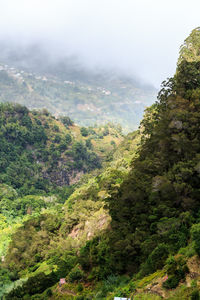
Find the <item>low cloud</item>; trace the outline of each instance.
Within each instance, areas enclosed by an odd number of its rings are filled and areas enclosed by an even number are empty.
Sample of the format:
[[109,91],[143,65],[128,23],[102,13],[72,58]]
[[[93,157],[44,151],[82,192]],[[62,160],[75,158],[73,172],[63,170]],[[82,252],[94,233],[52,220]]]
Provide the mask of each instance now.
[[20,49],[25,49],[33,45],[40,45],[47,54],[49,60],[58,60],[66,56],[76,56],[83,65],[89,68],[102,68],[111,69],[116,68],[125,73],[136,76],[158,87],[165,78],[174,75],[179,48],[191,30],[199,25],[200,2],[195,0],[188,1],[142,0],[138,1],[132,0],[47,0],[40,1],[36,0],[0,0],[0,9],[1,13],[0,24],[0,30],[1,52],[5,51],[3,45]]

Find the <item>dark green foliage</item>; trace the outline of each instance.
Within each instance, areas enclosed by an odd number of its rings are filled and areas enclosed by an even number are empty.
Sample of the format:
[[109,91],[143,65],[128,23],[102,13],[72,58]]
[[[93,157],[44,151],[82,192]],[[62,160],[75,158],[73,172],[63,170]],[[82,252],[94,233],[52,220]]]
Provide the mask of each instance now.
[[74,191],[75,190],[75,186],[74,185],[70,185],[70,186],[57,187],[57,189],[55,189],[55,192],[58,197],[58,202],[60,203],[64,203]]
[[167,280],[163,283],[163,287],[167,289],[173,289],[177,287],[181,278],[178,277],[180,276],[174,275],[170,275]]
[[71,134],[66,134],[65,139],[66,143],[69,144],[71,143],[72,139],[70,135]]
[[84,137],[88,136],[88,132],[87,128],[83,127],[82,128],[81,126],[80,131],[83,137],[84,135]]
[[172,289],[177,287],[180,281],[181,280],[185,279],[186,274],[189,272],[186,262],[183,258],[182,256],[181,256],[176,259],[174,257],[170,257],[167,261],[167,274],[169,275],[167,280],[163,283],[163,287],[167,289]]
[[52,290],[49,288],[48,290],[47,288],[46,295],[49,297],[51,297],[53,294]]
[[100,168],[101,165],[99,157],[93,152],[88,152],[87,148],[84,146],[83,142],[75,142],[73,145],[72,150],[72,154],[74,161],[74,167],[80,170],[82,169],[86,171],[86,167],[90,170],[94,169],[95,168]]
[[[61,278],[66,277],[76,264],[77,262],[77,256],[71,251],[67,251],[63,254],[65,255],[61,258],[60,257],[56,255],[54,257],[54,255],[50,258],[50,262],[57,265],[56,277]],[[74,274],[76,273],[75,271]],[[73,271],[71,272],[73,273]],[[72,275],[73,278],[73,274]]]
[[5,286],[10,284],[14,281],[18,279],[18,276],[16,272],[11,272],[7,269],[6,269],[1,266],[0,273],[0,296],[2,295],[2,291],[3,291]]
[[24,284],[23,282],[22,286],[18,286],[15,290],[14,288],[10,293],[6,295],[6,300],[17,299],[23,299],[23,296],[27,295],[32,295],[36,294],[41,293],[54,284],[58,281],[58,279],[54,273],[50,273],[49,275],[45,275],[44,273],[39,273],[36,275],[28,278],[28,279]]
[[70,272],[68,275],[68,278],[69,282],[73,282],[78,281],[84,278],[84,274],[82,270],[81,270],[79,265],[76,265]]
[[53,126],[53,131],[58,132],[59,132],[59,127],[56,125]]
[[86,147],[91,150],[93,148],[92,144],[91,139],[87,139],[86,142]]
[[79,292],[83,291],[83,285],[80,283],[78,283],[77,288],[77,292]]
[[144,276],[154,272],[159,269],[161,269],[164,265],[169,252],[168,247],[164,244],[160,244],[152,251],[147,260],[141,268],[140,275],[140,276]]
[[196,224],[192,226],[191,231],[191,235],[192,239],[194,242],[194,246],[195,250],[200,257],[200,224]]
[[[82,142],[73,142],[71,134],[65,130],[63,135],[59,128],[59,121],[49,114],[37,111],[31,112],[26,107],[16,104],[0,104],[0,182],[5,183],[20,191],[20,194],[32,194],[45,193],[51,191],[57,186],[68,185],[70,175],[80,171],[85,172],[101,166],[99,157],[93,152],[88,150],[92,148],[89,142],[87,149]],[[65,124],[74,125],[67,116],[61,119]]]
[[64,117],[60,117],[61,122],[66,126],[66,127],[71,126],[73,125],[73,121],[67,116],[62,116]]
[[112,269],[109,265],[113,263],[112,259],[113,259],[111,255],[110,254],[110,248],[108,243],[108,239],[106,237],[102,236],[100,241],[98,237],[92,240],[93,241],[88,241],[85,246],[81,248],[79,258],[79,262],[84,270],[86,271],[90,270],[91,271],[90,275],[90,279],[98,278],[100,280],[104,279],[109,275],[112,273]]
[[166,264],[167,262],[167,268],[166,270],[168,275],[170,275],[174,274],[177,268],[177,262],[174,257],[175,256],[171,256],[167,259]]
[[[174,96],[174,90],[177,83],[175,78],[175,83],[160,93],[160,102],[155,106],[151,113],[154,114],[153,118],[148,117],[148,121],[143,122],[145,137],[137,158],[134,162],[134,166],[128,177],[121,186],[120,191],[108,200],[109,209],[112,217],[112,227],[114,231],[110,237],[110,243],[112,251],[111,256],[117,258],[115,267],[120,266],[121,271],[124,271],[121,265],[124,261],[127,271],[131,265],[141,264],[143,255],[141,251],[145,251],[145,257],[148,253],[147,249],[142,250],[140,246],[148,240],[151,247],[147,247],[150,255],[148,265],[150,265],[150,257],[155,252],[152,252],[159,243],[164,243],[168,245],[169,252],[174,253],[181,247],[186,246],[189,235],[189,230],[191,223],[182,222],[182,213],[187,210],[194,213],[199,206],[199,198],[198,191],[200,187],[200,178],[197,174],[195,169],[198,164],[198,153],[200,153],[200,148],[197,111],[200,109],[199,103],[195,101],[193,103],[188,100],[183,99],[178,95]],[[159,267],[159,255],[154,257],[152,266]],[[191,66],[198,71],[198,66]],[[182,75],[184,75],[187,81],[187,72]],[[118,258],[120,262],[119,266]]]
[[54,143],[60,143],[61,139],[61,136],[57,134],[56,136],[55,134]]
[[176,88],[181,96],[186,97],[190,96],[190,92],[195,89],[200,87],[200,61],[196,62],[189,62],[185,60],[183,60],[178,66],[178,71],[176,77]]
[[[41,124],[38,119],[32,119],[28,109],[19,105],[1,104],[0,109],[0,125],[1,129],[0,144],[0,162],[1,168],[0,177],[1,181],[9,184],[16,188],[26,190],[25,186],[28,184],[36,184],[36,180],[32,174],[39,172],[39,165],[33,164],[34,156],[37,156],[46,146],[47,136],[45,130]],[[35,154],[31,151],[31,149],[35,149]],[[27,183],[29,179],[31,182]],[[35,189],[37,190],[36,185]]]
[[195,289],[191,294],[191,298],[189,299],[194,300],[199,300],[200,298],[200,294],[198,289]]
[[[199,72],[199,63],[183,62],[178,67],[176,76],[164,83],[158,98],[158,102],[148,110],[141,125],[141,130],[143,134],[142,143],[137,155],[132,164],[132,169],[119,188],[112,192],[110,197],[106,200],[112,220],[111,224],[112,230],[108,232],[105,240],[99,240],[95,239],[86,246],[80,253],[80,261],[84,269],[91,270],[90,276],[99,278],[99,274],[108,275],[110,271],[118,273],[131,272],[136,272],[140,269],[140,276],[156,271],[158,268],[162,268],[169,254],[175,254],[181,248],[186,247],[190,236],[190,228],[195,219],[200,208],[200,199],[199,195],[200,187],[200,169],[199,165],[200,151],[200,137],[199,130],[200,114],[199,93],[195,94],[196,90],[200,89]],[[177,266],[173,274],[169,275],[169,280],[165,284],[172,287],[176,286],[180,280],[184,278],[187,267]],[[191,233],[196,246],[196,251],[200,248],[198,242],[198,227],[196,224]]]

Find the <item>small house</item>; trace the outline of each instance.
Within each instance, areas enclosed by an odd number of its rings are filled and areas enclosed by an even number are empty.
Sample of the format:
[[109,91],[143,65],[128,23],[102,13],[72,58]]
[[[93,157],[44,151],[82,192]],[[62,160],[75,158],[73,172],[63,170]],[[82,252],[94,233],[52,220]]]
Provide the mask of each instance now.
[[60,278],[59,285],[60,286],[66,283],[66,282],[65,278]]

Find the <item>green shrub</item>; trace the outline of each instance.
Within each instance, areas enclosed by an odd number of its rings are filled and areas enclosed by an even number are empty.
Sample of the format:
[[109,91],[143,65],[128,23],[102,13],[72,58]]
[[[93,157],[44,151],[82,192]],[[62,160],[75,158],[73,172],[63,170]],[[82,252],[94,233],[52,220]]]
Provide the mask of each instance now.
[[79,292],[83,291],[83,285],[80,283],[78,283],[77,288],[77,292]]
[[145,263],[142,265],[140,273],[141,273],[141,276],[144,276],[154,272],[158,269],[161,269],[164,265],[165,262],[168,255],[168,247],[164,244],[159,244],[152,252],[149,256]]
[[175,275],[170,275],[166,281],[164,282],[162,286],[167,289],[173,289],[177,287],[179,283],[180,280],[179,277],[178,277]]
[[53,129],[55,132],[59,132],[59,128],[56,124],[55,126],[54,124]]
[[199,291],[200,290],[196,289],[191,293],[191,300],[200,300],[200,296]]
[[70,134],[66,134],[65,139],[66,143],[69,144],[71,143],[72,139],[71,135]]
[[53,294],[51,289],[50,288],[46,290],[46,295],[49,297],[51,297]]
[[57,134],[56,134],[54,138],[54,143],[60,143],[61,139],[61,136]]
[[85,299],[84,296],[76,296],[76,300],[84,300]]
[[176,259],[172,256],[167,259],[167,263],[166,267],[169,278],[163,283],[163,287],[169,289],[174,288],[179,285],[180,280],[185,279],[185,274],[189,272],[189,270],[185,260],[183,256],[181,256]]
[[175,256],[171,256],[167,259],[166,264],[166,270],[168,275],[170,275],[174,274],[177,268],[177,263],[174,257]]
[[196,224],[192,226],[191,231],[191,235],[192,239],[194,242],[194,248],[198,255],[200,256],[200,224]]
[[90,138],[86,140],[86,146],[88,149],[92,149],[93,147],[92,143]]
[[62,116],[64,117],[60,117],[61,122],[66,126],[66,129],[68,126],[72,126],[73,125],[73,121],[68,117],[66,116]]
[[83,279],[84,275],[84,272],[81,270],[79,265],[76,265],[71,271],[68,275],[69,282],[75,282],[75,281]]
[[83,127],[80,128],[81,135],[85,137],[88,136],[88,132],[87,128]]

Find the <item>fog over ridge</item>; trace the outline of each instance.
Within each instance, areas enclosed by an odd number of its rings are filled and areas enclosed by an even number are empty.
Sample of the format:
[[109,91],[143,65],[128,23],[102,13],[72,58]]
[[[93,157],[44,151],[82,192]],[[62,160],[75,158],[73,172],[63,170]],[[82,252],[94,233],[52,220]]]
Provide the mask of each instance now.
[[120,70],[125,74],[131,75],[159,87],[161,81],[172,75],[175,70],[179,47],[192,29],[198,26],[200,4],[198,0],[185,1],[172,1],[144,0],[138,1],[106,0],[70,0],[66,1],[62,0],[24,1],[0,0],[1,17],[0,22],[0,40],[1,52],[0,59],[8,54],[6,49],[21,49],[22,53],[31,46],[39,45],[48,56],[46,60],[53,63],[67,57],[76,57],[82,66],[91,69],[103,69]]

